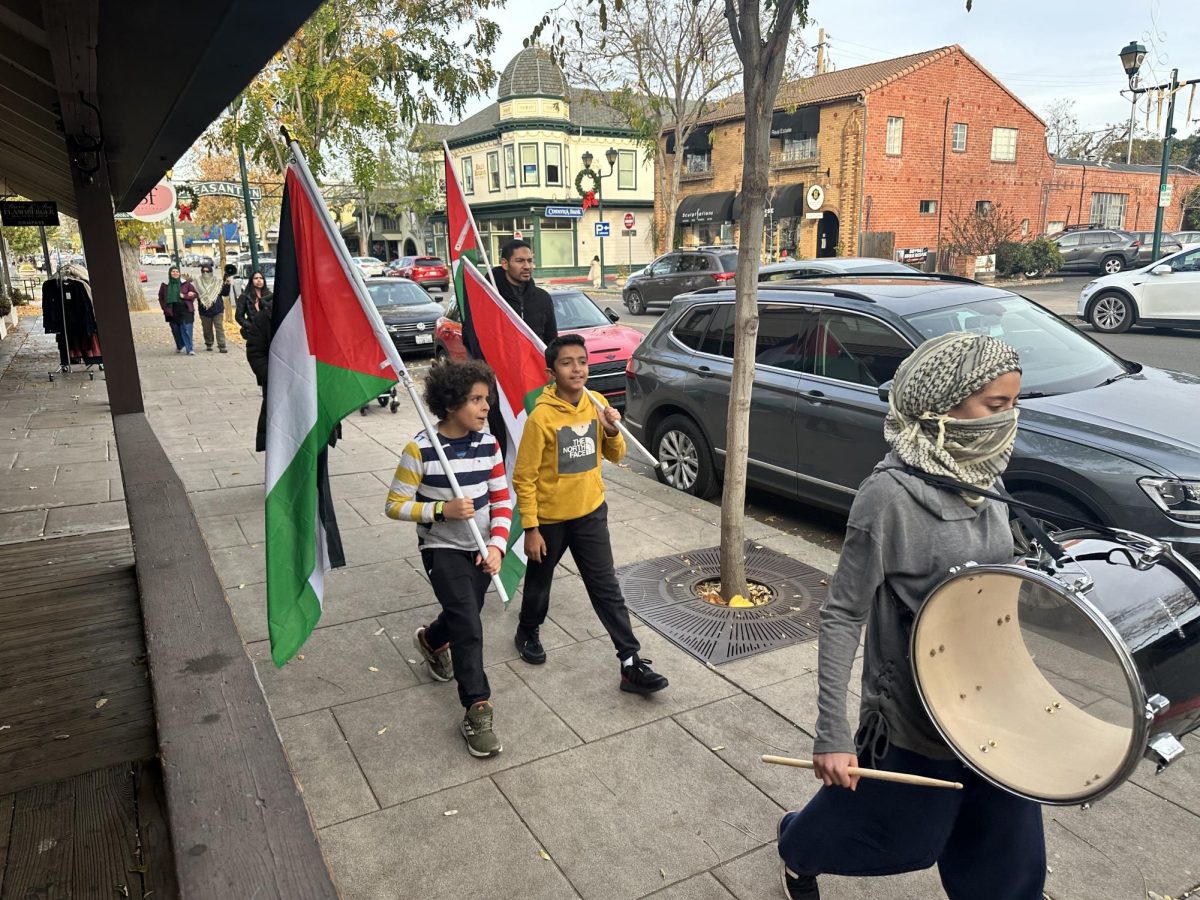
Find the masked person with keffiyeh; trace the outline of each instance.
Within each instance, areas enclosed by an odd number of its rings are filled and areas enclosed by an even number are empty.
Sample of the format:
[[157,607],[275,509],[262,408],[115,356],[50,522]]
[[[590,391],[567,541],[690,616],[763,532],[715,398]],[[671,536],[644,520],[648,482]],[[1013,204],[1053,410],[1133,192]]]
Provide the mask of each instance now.
[[[1000,340],[976,334],[952,333],[928,340],[900,365],[891,389],[884,434],[892,450],[861,485],[850,512],[843,552],[820,615],[816,736],[813,748],[814,773],[824,784],[803,810],[786,814],[778,827],[784,895],[792,900],[819,900],[816,875],[885,876],[936,866],[950,900],[1041,900],[1046,863],[1041,806],[997,789],[962,764],[936,730],[918,695],[909,663],[909,640],[916,610],[954,565],[1012,563],[1014,552],[1007,505],[970,491],[995,491],[1011,455],[1016,435],[1021,368],[1017,352]],[[850,776],[852,765],[963,782],[962,791],[915,787]],[[846,714],[847,690],[864,623],[866,628],[858,731],[852,733]],[[929,483],[919,473],[956,481],[959,490]]]
[[201,268],[201,274],[196,284],[198,295],[199,312],[206,351],[212,352],[215,340],[220,353],[227,353],[223,316],[225,308],[222,294],[224,282],[215,275],[212,264],[204,264]]

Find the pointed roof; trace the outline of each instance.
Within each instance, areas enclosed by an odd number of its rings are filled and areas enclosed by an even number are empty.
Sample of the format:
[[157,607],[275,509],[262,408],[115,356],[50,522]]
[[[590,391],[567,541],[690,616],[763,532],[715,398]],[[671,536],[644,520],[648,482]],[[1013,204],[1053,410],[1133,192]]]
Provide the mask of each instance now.
[[498,83],[498,100],[502,101],[517,96],[546,96],[566,99],[567,91],[566,79],[561,69],[554,61],[549,51],[542,47],[532,46],[522,50],[505,66]]

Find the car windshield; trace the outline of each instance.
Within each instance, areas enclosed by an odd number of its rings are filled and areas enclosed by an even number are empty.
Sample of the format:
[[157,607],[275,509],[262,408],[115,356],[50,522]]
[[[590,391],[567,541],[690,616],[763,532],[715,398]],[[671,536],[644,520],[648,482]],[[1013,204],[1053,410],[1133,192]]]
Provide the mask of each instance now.
[[737,263],[737,253],[722,253],[720,256],[720,260],[723,270],[729,272],[736,271]]
[[907,316],[907,320],[927,339],[953,331],[964,331],[989,335],[1003,340],[1019,351],[1022,368],[1022,392],[1026,394],[1060,394],[1091,388],[1130,371],[1128,365],[1055,315],[1018,296],[1013,295],[946,307]]
[[416,306],[429,304],[433,301],[424,289],[417,285],[403,281],[390,281],[386,283],[368,284],[368,290],[372,300],[377,307],[406,306]]
[[558,330],[561,334],[573,329],[611,325],[610,321],[587,295],[579,291],[564,291],[551,293],[553,301]]

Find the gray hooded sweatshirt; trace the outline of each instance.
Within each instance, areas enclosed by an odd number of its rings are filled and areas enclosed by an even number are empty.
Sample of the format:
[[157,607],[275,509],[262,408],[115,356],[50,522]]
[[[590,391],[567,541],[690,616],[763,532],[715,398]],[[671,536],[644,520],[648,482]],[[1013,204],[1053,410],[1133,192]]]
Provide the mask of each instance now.
[[861,485],[850,512],[843,552],[820,615],[818,712],[814,753],[857,752],[846,714],[847,689],[864,622],[867,626],[860,707],[861,751],[874,760],[884,754],[889,743],[932,758],[953,758],[953,754],[935,729],[917,693],[910,666],[909,644],[914,614],[951,568],[969,562],[988,564],[1012,562],[1014,555],[1006,505],[986,499],[981,506],[971,507],[957,494],[931,485],[901,470],[904,463],[890,453]]

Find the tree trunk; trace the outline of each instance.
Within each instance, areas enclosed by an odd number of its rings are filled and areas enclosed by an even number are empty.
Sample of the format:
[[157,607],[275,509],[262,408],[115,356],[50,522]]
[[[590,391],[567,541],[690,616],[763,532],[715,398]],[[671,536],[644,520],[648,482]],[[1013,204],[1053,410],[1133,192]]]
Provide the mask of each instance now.
[[119,246],[127,298],[127,306],[130,311],[143,311],[149,308],[140,279],[140,265],[138,257],[138,248],[122,241]]
[[727,414],[726,453],[722,501],[720,559],[722,596],[727,602],[737,595],[748,595],[745,564],[745,503],[750,414],[755,367],[755,349],[759,323],[757,305],[757,272],[763,244],[763,222],[769,170],[770,124],[791,29],[795,0],[778,0],[774,28],[761,40],[758,27],[759,7],[757,0],[742,0],[736,18],[732,8],[733,0],[727,0],[727,15],[744,69],[745,123],[741,211],[736,284],[734,360]]

